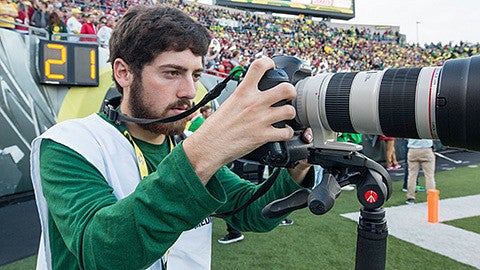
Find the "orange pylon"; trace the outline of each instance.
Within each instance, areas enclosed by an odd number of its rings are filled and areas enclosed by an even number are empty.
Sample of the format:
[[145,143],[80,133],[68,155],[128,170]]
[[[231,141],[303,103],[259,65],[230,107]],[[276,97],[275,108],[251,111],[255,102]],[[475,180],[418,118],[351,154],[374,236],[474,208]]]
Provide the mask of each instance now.
[[439,207],[439,190],[435,189],[428,189],[427,191],[427,195],[428,215],[428,222],[431,223],[438,223]]

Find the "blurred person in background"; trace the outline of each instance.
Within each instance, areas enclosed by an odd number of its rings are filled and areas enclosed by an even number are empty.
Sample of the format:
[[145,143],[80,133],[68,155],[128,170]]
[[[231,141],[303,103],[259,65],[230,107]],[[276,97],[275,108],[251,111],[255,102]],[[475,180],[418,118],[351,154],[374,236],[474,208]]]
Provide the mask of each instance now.
[[68,32],[67,28],[65,24],[60,18],[57,12],[52,12],[49,16],[49,23],[47,27],[47,31],[49,32],[51,39],[56,40],[67,40],[67,36],[55,36],[53,39],[52,35],[59,33],[63,33],[67,34]]
[[429,139],[408,139],[408,165],[409,169],[408,176],[407,191],[406,198],[407,196],[406,204],[415,204],[415,194],[417,183],[417,179],[420,168],[422,168],[425,177],[426,185],[426,189],[435,189],[436,185],[435,184],[434,174],[435,170],[435,164],[436,158],[433,149],[433,141]]
[[25,25],[25,26],[16,25],[15,30],[16,28],[16,31],[24,34],[28,33],[28,26],[30,25],[29,10],[32,9],[32,15],[33,13],[33,8],[31,8],[31,2],[27,1],[23,1],[19,3],[18,3],[17,7],[18,11],[18,15],[16,19],[15,19],[17,23],[19,23]]
[[[89,35],[94,35],[96,36],[95,17],[92,13],[83,13],[82,17],[83,19],[83,23],[80,32],[80,34],[84,35],[88,34]],[[80,41],[86,41],[93,42],[97,41],[97,37],[84,37],[80,37]]]
[[[81,10],[77,8],[73,8],[70,13],[70,17],[67,20],[67,24],[66,22],[68,33],[73,34],[80,34],[81,29],[82,27],[82,23],[78,20],[80,19],[82,15],[82,11]],[[74,42],[79,41],[79,37],[74,36],[70,36],[68,40]]]
[[382,135],[378,136],[378,139],[385,142],[386,148],[385,159],[386,157],[386,169],[390,171],[392,170],[396,170],[401,168],[401,166],[398,162],[396,157],[395,146],[395,138]]
[[[18,12],[16,7],[9,1],[5,0],[0,0],[0,19],[4,20],[4,21],[0,21],[0,27],[8,29],[13,29],[15,28],[15,24],[13,24],[18,16]],[[7,22],[3,22],[5,21],[9,21]],[[7,23],[10,22],[12,23]]]
[[199,109],[200,113],[192,117],[190,121],[191,121],[191,125],[189,126],[188,130],[192,132],[196,131],[203,123],[212,113],[212,109],[211,106],[207,105],[204,106]]
[[113,16],[108,16],[107,18],[106,16],[106,21],[105,25],[101,26],[98,31],[97,36],[98,36],[98,40],[102,47],[108,48],[111,35],[115,26],[116,20]]
[[50,14],[48,10],[48,5],[46,2],[40,1],[35,1],[34,3],[35,10],[33,14],[32,18],[30,22],[31,25],[38,28],[46,29],[48,25],[49,16]]

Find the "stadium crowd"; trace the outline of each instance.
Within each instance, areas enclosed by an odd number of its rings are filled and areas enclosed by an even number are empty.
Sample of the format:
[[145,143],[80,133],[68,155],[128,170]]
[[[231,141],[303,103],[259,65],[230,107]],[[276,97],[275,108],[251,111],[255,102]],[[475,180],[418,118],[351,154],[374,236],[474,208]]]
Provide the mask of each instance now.
[[[314,72],[343,72],[404,67],[442,65],[445,60],[466,57],[479,54],[480,44],[469,44],[462,42],[458,44],[409,44],[404,42],[400,33],[388,30],[383,32],[372,32],[369,28],[352,26],[346,29],[330,26],[323,21],[318,21],[302,16],[293,19],[219,7],[206,6],[195,2],[180,1],[161,2],[164,4],[178,7],[196,19],[210,30],[214,38],[206,63],[207,70],[211,73],[222,75],[228,74],[235,66],[241,65],[246,66],[257,57],[279,54],[293,55],[310,62]],[[21,24],[46,29],[50,34],[63,33],[96,35],[96,38],[81,36],[80,39],[86,41],[98,41],[102,46],[107,47],[110,35],[115,23],[129,7],[136,5],[151,5],[161,3],[154,0],[86,0],[82,1],[68,0],[0,0],[0,26],[25,33],[29,29]],[[75,41],[80,38],[70,37],[69,40]],[[56,39],[67,39],[59,35]],[[5,21],[15,22],[18,24],[10,24]]]

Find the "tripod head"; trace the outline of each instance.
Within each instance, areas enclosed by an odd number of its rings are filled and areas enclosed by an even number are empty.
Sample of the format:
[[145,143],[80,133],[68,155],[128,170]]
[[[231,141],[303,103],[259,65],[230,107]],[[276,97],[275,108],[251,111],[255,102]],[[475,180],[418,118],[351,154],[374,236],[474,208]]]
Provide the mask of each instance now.
[[374,209],[379,208],[390,198],[392,190],[392,185],[390,176],[384,167],[359,152],[350,150],[325,149],[319,148],[309,148],[308,163],[322,166],[324,170],[321,182],[310,191],[309,189],[303,189],[299,190],[287,197],[272,202],[263,209],[262,213],[265,217],[270,218],[280,217],[294,210],[300,209],[308,206],[311,212],[317,215],[326,214],[333,206],[336,198],[340,195],[341,187],[350,184],[355,184],[357,188],[357,198],[365,209]]

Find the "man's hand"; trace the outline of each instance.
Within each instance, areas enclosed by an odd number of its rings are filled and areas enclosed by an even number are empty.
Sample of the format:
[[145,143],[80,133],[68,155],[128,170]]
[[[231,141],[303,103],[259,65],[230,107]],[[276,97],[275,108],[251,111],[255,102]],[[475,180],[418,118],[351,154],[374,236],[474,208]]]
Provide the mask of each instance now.
[[260,91],[257,86],[261,78],[266,71],[274,68],[274,62],[268,58],[262,58],[253,62],[248,71],[243,81],[227,100],[222,104],[220,108],[205,121],[200,128],[184,141],[183,146],[191,164],[202,181],[206,183],[220,167],[247,154],[265,143],[275,141],[286,141],[292,138],[294,133],[292,127],[276,128],[271,125],[278,122],[295,118],[295,108],[290,105],[271,107],[276,103],[283,100],[293,100],[296,96],[294,85],[287,83],[282,83],[265,91]]

